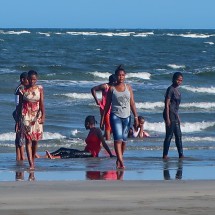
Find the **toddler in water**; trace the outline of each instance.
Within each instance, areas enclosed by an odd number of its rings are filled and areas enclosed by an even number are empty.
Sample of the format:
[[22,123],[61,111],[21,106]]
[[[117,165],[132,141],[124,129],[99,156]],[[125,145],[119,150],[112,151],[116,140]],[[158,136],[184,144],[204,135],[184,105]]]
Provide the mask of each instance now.
[[130,138],[135,137],[133,138],[140,137],[138,138],[150,137],[149,132],[148,134],[145,130],[144,132],[144,125],[145,121],[143,116],[138,116],[138,120],[139,124],[137,128],[137,129],[136,131],[134,127],[133,127],[129,129],[128,137]]

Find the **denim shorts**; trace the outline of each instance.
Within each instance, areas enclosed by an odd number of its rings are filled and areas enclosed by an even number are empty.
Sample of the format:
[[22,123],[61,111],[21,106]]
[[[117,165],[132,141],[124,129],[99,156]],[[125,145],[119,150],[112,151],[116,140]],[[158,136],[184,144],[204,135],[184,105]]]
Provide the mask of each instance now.
[[129,128],[130,128],[131,116],[130,116],[126,118],[121,118],[112,113],[110,115],[110,122],[113,135],[114,141],[121,141],[125,142],[127,140]]

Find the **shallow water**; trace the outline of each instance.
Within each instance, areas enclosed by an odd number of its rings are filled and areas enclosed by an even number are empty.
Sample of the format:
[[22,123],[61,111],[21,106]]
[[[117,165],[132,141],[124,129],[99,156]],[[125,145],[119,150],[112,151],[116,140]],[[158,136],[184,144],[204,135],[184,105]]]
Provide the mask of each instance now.
[[[127,72],[126,81],[133,87],[138,114],[145,117],[145,129],[154,137],[143,140],[130,140],[127,145],[127,149],[125,153],[125,161],[126,169],[123,175],[123,180],[164,180],[163,171],[168,176],[166,169],[169,169],[170,177],[174,179],[178,166],[182,165],[182,179],[214,179],[213,173],[215,148],[214,118],[215,114],[215,68],[214,64],[215,54],[215,30],[149,30],[137,29],[133,30],[117,29],[30,29],[0,29],[0,97],[1,101],[0,110],[1,115],[0,130],[0,180],[15,180],[16,171],[23,171],[25,180],[28,180],[27,162],[24,162],[24,166],[17,166],[15,161],[14,132],[14,123],[11,114],[15,107],[13,91],[18,84],[19,75],[23,72],[32,69],[37,70],[40,76],[38,83],[43,85],[45,92],[46,122],[44,128],[44,138],[39,144],[39,152],[42,156],[46,150],[52,151],[62,147],[84,149],[84,140],[88,132],[84,127],[84,120],[87,115],[94,115],[99,122],[99,111],[90,92],[91,87],[107,82],[109,75],[113,73],[117,65],[124,64]],[[176,150],[173,139],[170,151],[170,160],[166,163],[162,161],[162,146],[165,133],[164,124],[162,116],[164,95],[167,87],[171,84],[172,74],[177,71],[183,72],[184,80],[180,90],[182,94],[182,102],[180,106],[180,114],[185,158],[182,164],[178,161]],[[82,159],[56,160],[40,159],[36,161],[37,168],[34,175],[37,180],[86,180],[86,171],[101,171],[95,173],[95,177],[104,178],[102,171],[115,171],[115,159],[106,158],[106,154],[102,151],[100,159]],[[113,145],[110,141],[109,145],[113,151]]]

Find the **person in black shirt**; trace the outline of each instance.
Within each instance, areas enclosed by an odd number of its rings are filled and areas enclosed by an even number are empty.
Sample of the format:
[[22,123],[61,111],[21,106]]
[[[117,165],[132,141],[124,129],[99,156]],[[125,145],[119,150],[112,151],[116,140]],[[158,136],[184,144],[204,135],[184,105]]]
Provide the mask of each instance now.
[[163,159],[168,159],[168,153],[171,140],[173,136],[174,133],[175,137],[175,141],[179,156],[179,158],[183,158],[184,157],[183,152],[182,139],[182,135],[180,125],[180,119],[178,113],[179,107],[181,100],[181,94],[178,89],[178,88],[181,84],[183,80],[183,74],[179,72],[175,72],[173,76],[172,81],[172,85],[168,87],[165,96],[165,107],[163,113],[163,117],[165,121],[166,133],[166,134],[163,146]]

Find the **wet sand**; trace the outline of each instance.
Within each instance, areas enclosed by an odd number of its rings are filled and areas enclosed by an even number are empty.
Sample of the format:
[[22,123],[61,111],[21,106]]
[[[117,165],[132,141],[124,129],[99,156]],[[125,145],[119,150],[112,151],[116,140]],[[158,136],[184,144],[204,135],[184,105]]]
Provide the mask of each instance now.
[[129,215],[133,214],[164,215],[185,214],[196,215],[201,214],[214,215],[215,207],[215,181],[211,180],[184,180],[150,181],[100,181],[95,180],[91,181],[45,181],[0,182],[0,215],[17,215],[24,214],[33,215],[44,214],[42,215],[50,214],[54,215],[61,214],[85,214],[89,215],[102,214]]

